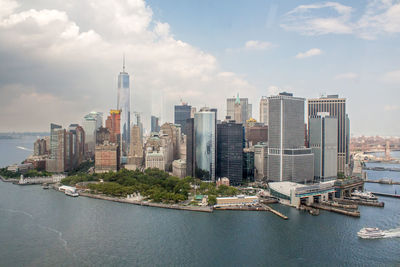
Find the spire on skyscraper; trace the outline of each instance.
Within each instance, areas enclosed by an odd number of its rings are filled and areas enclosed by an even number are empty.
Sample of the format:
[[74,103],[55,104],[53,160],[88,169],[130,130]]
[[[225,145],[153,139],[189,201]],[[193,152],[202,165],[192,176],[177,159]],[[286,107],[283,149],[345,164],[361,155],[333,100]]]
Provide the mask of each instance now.
[[123,54],[123,72],[125,72],[125,54]]

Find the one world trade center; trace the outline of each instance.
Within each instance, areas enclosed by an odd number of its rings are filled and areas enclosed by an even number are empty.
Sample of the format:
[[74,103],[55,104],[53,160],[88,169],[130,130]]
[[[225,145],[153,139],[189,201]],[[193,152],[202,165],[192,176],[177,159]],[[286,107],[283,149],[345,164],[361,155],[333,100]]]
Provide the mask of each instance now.
[[123,62],[123,69],[120,73],[118,77],[118,94],[117,109],[122,111],[121,112],[121,151],[122,156],[127,156],[129,152],[130,136],[130,79],[129,74],[125,70],[125,56]]

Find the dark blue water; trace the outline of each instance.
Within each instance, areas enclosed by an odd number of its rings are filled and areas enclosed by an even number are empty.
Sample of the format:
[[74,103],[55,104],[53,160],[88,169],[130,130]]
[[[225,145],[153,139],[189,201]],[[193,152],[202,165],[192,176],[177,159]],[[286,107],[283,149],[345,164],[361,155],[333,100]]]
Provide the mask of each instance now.
[[52,190],[44,190],[39,186],[17,186],[6,183],[0,183],[0,266],[201,266],[315,266],[320,265],[339,266],[396,266],[400,265],[400,238],[365,240],[359,239],[356,234],[359,229],[366,226],[375,226],[385,230],[400,227],[400,199],[381,198],[385,203],[385,208],[360,207],[361,218],[354,218],[324,211],[318,216],[313,216],[295,209],[279,205],[273,205],[290,218],[286,221],[268,212],[250,212],[218,211],[210,214],[152,208],[85,198],[71,198]]

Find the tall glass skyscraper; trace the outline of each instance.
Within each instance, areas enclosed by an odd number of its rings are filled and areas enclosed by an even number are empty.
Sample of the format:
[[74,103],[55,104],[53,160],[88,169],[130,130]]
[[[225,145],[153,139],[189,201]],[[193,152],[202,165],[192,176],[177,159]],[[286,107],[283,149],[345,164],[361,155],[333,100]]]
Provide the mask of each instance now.
[[203,108],[200,112],[195,113],[194,123],[195,147],[195,177],[205,180],[215,180],[216,162],[216,123],[215,112],[207,108]]
[[130,136],[130,79],[129,75],[125,70],[125,58],[123,64],[123,71],[119,73],[118,80],[118,96],[117,109],[121,111],[121,147],[122,147],[121,151],[123,156],[127,156],[129,152]]

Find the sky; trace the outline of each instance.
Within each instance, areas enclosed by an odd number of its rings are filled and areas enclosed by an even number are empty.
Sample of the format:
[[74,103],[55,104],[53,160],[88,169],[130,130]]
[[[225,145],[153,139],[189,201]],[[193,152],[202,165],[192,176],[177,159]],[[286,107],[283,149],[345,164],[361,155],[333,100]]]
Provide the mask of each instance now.
[[314,98],[329,94],[337,94],[347,99],[347,111],[350,118],[352,135],[373,135],[400,136],[400,1],[382,0],[326,2],[311,1],[177,0],[78,0],[0,0],[0,132],[21,131],[48,131],[51,122],[67,126],[71,123],[82,123],[83,116],[91,111],[107,112],[117,106],[117,77],[122,68],[122,56],[126,56],[126,70],[131,76],[131,94],[132,110],[141,114],[145,127],[149,127],[150,115],[160,116],[162,122],[173,121],[173,106],[183,101],[199,108],[205,106],[218,108],[219,120],[226,116],[226,98],[236,96],[247,97],[253,105],[253,117],[259,120],[259,102],[262,96],[270,96],[282,91],[288,91],[299,97]]

